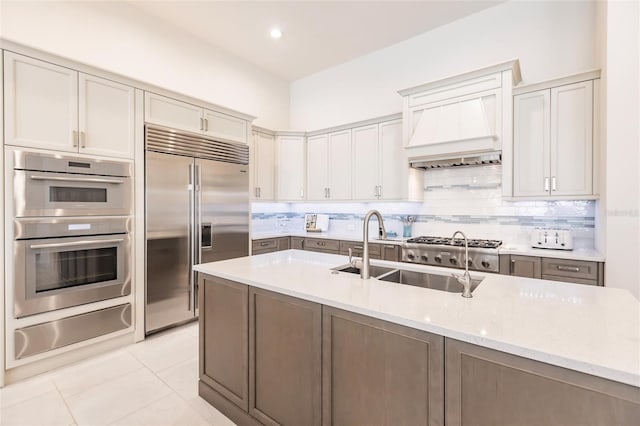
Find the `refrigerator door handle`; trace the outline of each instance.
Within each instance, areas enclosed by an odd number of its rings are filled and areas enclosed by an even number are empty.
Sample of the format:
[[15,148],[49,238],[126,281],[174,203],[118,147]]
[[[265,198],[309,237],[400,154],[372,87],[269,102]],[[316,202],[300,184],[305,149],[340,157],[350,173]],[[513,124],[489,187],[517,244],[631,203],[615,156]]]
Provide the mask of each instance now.
[[[194,164],[189,164],[189,184],[188,189],[189,193],[189,197],[188,220],[190,232],[188,232],[188,259],[190,270],[194,262],[194,239],[191,231],[194,227],[194,202],[195,194],[194,196],[195,189],[194,168]],[[193,308],[192,305],[193,293],[192,291],[194,283],[194,275],[191,271],[189,275],[188,300],[188,309],[190,312]]]
[[213,245],[213,234],[212,223],[201,223],[201,247],[204,251],[204,249],[211,249]]

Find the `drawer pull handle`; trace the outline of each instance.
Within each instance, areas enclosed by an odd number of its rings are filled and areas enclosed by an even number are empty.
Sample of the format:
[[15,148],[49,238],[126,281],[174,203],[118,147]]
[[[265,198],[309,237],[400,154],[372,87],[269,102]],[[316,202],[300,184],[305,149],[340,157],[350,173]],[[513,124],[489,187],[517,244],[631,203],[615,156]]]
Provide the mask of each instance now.
[[558,270],[565,271],[576,272],[580,272],[580,268],[578,267],[565,266],[563,265],[558,265],[557,268]]
[[363,249],[363,246],[354,246],[354,249],[361,250]]
[[270,242],[262,242],[261,241],[260,246],[264,247],[270,245]]

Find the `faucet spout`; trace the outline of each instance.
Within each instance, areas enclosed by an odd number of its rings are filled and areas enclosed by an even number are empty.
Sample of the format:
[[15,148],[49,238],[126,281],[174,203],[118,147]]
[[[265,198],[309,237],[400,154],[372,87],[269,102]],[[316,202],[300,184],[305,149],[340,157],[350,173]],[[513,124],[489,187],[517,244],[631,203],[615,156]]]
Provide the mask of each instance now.
[[465,234],[460,231],[455,231],[451,238],[451,242],[453,246],[456,235],[460,234],[464,240],[465,250],[465,256],[464,260],[465,270],[464,274],[462,276],[454,274],[453,275],[463,286],[462,297],[468,298],[472,298],[471,287],[471,279],[468,268],[469,267],[468,246],[468,240]]
[[382,215],[376,210],[370,210],[365,216],[364,220],[363,231],[363,253],[362,258],[361,279],[370,279],[370,267],[369,244],[369,222],[372,216],[376,216],[378,221],[379,231],[379,238],[386,239],[386,232],[383,221]]

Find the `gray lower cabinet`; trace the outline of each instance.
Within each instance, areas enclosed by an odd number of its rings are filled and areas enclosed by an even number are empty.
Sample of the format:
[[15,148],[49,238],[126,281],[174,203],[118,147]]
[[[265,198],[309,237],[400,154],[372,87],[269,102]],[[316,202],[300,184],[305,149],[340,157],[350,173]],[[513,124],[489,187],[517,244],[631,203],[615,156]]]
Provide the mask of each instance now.
[[321,425],[321,330],[322,324],[321,305],[276,293],[258,289],[250,288],[249,293],[249,413],[255,418],[265,425]]
[[383,244],[381,248],[382,252],[382,256],[381,257],[383,260],[399,262],[401,255],[401,250],[399,245],[393,244]]
[[290,239],[287,235],[287,237],[280,237],[263,239],[253,240],[252,243],[252,255],[256,255],[278,251],[290,249]]
[[303,245],[304,250],[315,251],[324,253],[335,254],[340,254],[340,241],[320,238],[305,238]]
[[443,337],[345,311],[323,306],[323,425],[444,425]]
[[199,362],[200,394],[206,393],[203,397],[235,420],[239,415],[240,410],[247,412],[249,406],[248,363],[249,339],[248,286],[220,278],[200,275],[199,296],[201,307],[199,314]]
[[445,339],[446,422],[448,426],[538,426],[542,425],[575,426],[617,425],[624,426],[637,425],[640,418],[640,389],[634,387],[474,345],[450,339]]
[[604,263],[600,262],[563,259],[508,254],[506,255],[500,255],[500,272],[501,274],[566,282],[602,286],[604,285]]
[[[351,249],[351,252],[354,257],[362,257],[363,253],[363,242],[346,241],[340,241],[340,254],[349,256],[349,249]],[[377,244],[369,244],[369,251],[370,259],[381,259],[381,245]]]
[[302,250],[304,249],[304,242],[305,238],[303,237],[292,237],[294,236],[290,237],[290,247],[291,249]]

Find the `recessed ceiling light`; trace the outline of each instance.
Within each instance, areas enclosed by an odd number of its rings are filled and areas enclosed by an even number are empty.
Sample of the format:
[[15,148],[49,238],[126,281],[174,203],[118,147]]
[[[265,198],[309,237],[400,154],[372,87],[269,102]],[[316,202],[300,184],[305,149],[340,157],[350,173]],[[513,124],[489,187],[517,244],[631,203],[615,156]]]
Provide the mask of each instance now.
[[270,33],[271,37],[274,39],[278,39],[282,37],[282,32],[281,30],[277,28],[273,28]]

